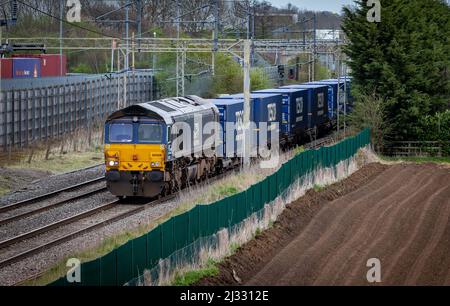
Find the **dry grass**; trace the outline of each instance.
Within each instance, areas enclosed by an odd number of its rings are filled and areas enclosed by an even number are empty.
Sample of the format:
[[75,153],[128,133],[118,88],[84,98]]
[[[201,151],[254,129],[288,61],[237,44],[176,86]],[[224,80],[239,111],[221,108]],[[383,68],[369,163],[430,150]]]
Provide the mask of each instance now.
[[103,137],[101,128],[91,128],[93,129],[79,130],[65,136],[60,139],[52,141],[33,143],[28,148],[0,153],[0,167],[5,167],[13,169],[23,169],[48,171],[54,174],[58,174],[68,172],[101,163],[103,159]]
[[0,197],[10,192],[10,188],[8,188],[4,182],[1,181],[3,181],[1,177],[0,178]]

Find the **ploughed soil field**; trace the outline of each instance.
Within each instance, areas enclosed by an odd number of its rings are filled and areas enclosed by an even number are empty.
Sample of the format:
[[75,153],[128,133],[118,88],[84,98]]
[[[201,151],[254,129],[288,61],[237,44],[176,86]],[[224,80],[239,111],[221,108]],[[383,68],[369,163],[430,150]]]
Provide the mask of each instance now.
[[450,285],[450,166],[434,164],[402,164],[392,165],[370,164],[345,180],[319,191],[309,191],[304,197],[289,205],[272,228],[264,232],[219,265],[220,271],[218,276],[203,279],[195,285],[371,285],[367,279],[368,272],[373,266],[366,267],[369,259],[376,258],[381,262],[381,285]]

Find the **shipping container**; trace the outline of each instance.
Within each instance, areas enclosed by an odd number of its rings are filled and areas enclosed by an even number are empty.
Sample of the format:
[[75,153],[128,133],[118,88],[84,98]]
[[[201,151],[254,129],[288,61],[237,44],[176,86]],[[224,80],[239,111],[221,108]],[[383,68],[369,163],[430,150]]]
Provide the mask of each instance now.
[[11,58],[2,58],[1,60],[0,58],[1,68],[1,79],[11,79],[13,76],[13,59]]
[[[41,65],[41,77],[50,77],[67,76],[67,57],[64,55],[54,54],[17,54],[12,56],[15,58],[36,58],[40,59]],[[61,58],[62,59],[62,68],[61,66]]]
[[13,58],[13,78],[39,78],[40,76],[41,68],[41,64],[40,59],[36,58]]
[[284,89],[286,88],[297,89],[306,89],[309,91],[308,106],[308,113],[307,128],[310,129],[317,127],[320,127],[329,123],[328,102],[328,86],[324,85],[314,85],[300,84],[298,85],[292,85],[280,87]]
[[[65,55],[62,56],[62,57],[58,54],[45,54],[41,56],[41,75],[42,77],[46,77],[65,76],[67,73],[67,60]],[[61,59],[62,61],[62,68],[61,65]]]
[[[237,140],[242,137],[243,111],[243,107],[244,99],[211,99],[207,101],[213,104],[218,108],[219,114],[219,119],[222,130],[220,136],[220,141],[222,144],[218,149],[223,157],[237,157],[238,152],[236,150],[238,144]],[[233,123],[237,128],[229,130],[229,124],[227,127],[227,123]],[[229,153],[227,149],[227,144],[231,141],[233,142],[233,146],[230,144],[228,148],[230,151]]]
[[253,93],[268,94],[279,94],[283,96],[282,109],[282,124],[281,128],[282,138],[286,139],[289,141],[305,132],[307,126],[306,125],[308,117],[308,112],[307,103],[309,96],[308,89],[297,89],[285,88],[283,89],[268,89],[256,91]]
[[[279,138],[280,129],[282,122],[282,95],[276,94],[258,94],[252,93],[250,96],[251,99],[250,104],[250,121],[256,124],[256,128],[261,131],[261,123],[267,123],[267,135],[258,134],[257,140],[253,142],[259,145],[261,141],[261,137],[267,137],[267,142],[270,143],[271,142],[272,132],[277,133]],[[220,99],[242,99],[242,111],[243,109],[243,104],[244,94],[237,94],[233,95],[220,97]],[[273,123],[278,123],[278,129],[274,129]]]
[[[348,77],[342,77],[339,79],[341,87],[340,89],[343,93],[341,97],[341,102],[344,103],[344,101],[343,97],[345,97],[345,92],[347,93],[346,98],[347,96],[347,105],[351,108],[352,108],[354,103],[354,99],[352,95],[351,94],[351,89],[352,77],[346,76]],[[331,82],[338,82],[338,79],[327,79],[322,81]],[[341,105],[341,107],[341,113],[343,110]]]
[[[308,85],[327,85],[329,90],[328,95],[328,106],[330,119],[335,119],[337,116],[337,110],[338,94],[339,82],[336,80],[322,80],[324,81],[320,81],[305,83]],[[342,89],[340,93],[341,99],[340,98],[341,103],[343,103],[345,95],[344,91]],[[343,84],[342,81],[341,84]]]

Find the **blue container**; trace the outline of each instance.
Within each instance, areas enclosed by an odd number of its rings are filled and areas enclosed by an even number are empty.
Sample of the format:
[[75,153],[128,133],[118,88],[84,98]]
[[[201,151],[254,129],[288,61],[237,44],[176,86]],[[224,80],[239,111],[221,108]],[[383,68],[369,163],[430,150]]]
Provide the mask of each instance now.
[[[351,94],[351,88],[352,78],[350,77],[342,77],[339,79],[339,83],[341,87],[340,90],[343,92],[341,96],[341,102],[344,103],[345,91],[347,92],[347,104],[351,106],[352,105],[353,105],[354,100]],[[333,82],[337,83],[338,81],[338,79],[329,79],[327,80],[323,80],[323,82]],[[342,108],[341,106],[341,110],[342,112]]]
[[41,74],[41,60],[38,58],[13,58],[13,78],[40,78]]
[[297,135],[301,134],[305,131],[308,117],[308,106],[307,102],[309,97],[308,89],[294,89],[286,88],[284,89],[269,89],[257,91],[253,93],[264,94],[281,94],[283,98],[282,107],[282,120],[281,131],[282,135],[290,140]]
[[[281,128],[282,119],[282,95],[278,94],[265,94],[251,93],[251,106],[252,114],[250,120],[254,122],[258,125],[260,123],[267,122],[268,124],[278,122]],[[229,97],[237,99],[244,99],[244,94],[236,94]]]
[[[251,98],[250,113],[250,121],[256,124],[257,129],[260,129],[260,123],[267,123],[268,131],[267,136],[267,140],[269,144],[272,136],[271,132],[279,133],[279,129],[275,131],[270,129],[272,125],[270,123],[277,123],[281,129],[282,121],[282,96],[278,94],[258,94],[252,93],[250,97]],[[242,109],[243,111],[244,95],[242,94],[237,94],[233,95],[225,96],[219,98],[227,100],[232,99],[234,100],[239,99],[242,101]],[[259,136],[258,138],[258,144],[260,143]]]
[[[211,99],[206,101],[215,104],[219,111],[219,118],[220,124],[222,128],[222,132],[220,136],[219,135],[222,145],[218,148],[223,157],[230,157],[236,153],[236,149],[238,144],[238,130],[241,129],[243,122],[243,107],[244,99]],[[227,133],[233,133],[232,136],[228,135],[228,140],[232,138],[234,142],[234,153],[227,152]],[[228,131],[226,123],[228,122],[234,123],[238,127],[233,131]]]
[[[335,119],[337,116],[337,111],[338,93],[339,83],[336,79],[335,81],[331,80],[327,81],[325,80],[323,81],[319,81],[306,83],[306,84],[311,85],[327,85],[328,87],[328,105],[329,115],[330,119]],[[340,97],[344,96],[343,90]],[[343,101],[343,99],[340,100]]]
[[310,129],[316,127],[322,126],[329,122],[328,101],[328,85],[314,85],[300,84],[298,85],[292,85],[280,87],[284,89],[288,88],[293,89],[307,89],[309,94],[308,103],[308,113],[307,128]]
[[352,80],[353,78],[349,76],[345,77],[341,77],[339,80],[346,83],[345,86],[343,86],[347,91],[347,97],[350,110],[350,112],[353,107],[354,101],[353,95],[352,97],[351,92],[351,88]]

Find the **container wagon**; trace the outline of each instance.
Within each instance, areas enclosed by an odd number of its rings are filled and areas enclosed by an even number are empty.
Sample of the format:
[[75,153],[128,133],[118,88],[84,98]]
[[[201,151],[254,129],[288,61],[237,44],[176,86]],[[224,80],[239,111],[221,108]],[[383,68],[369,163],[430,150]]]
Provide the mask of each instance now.
[[[261,123],[267,123],[267,142],[270,148],[271,137],[272,139],[272,133],[279,134],[279,130],[282,124],[282,96],[278,94],[258,94],[252,93],[250,96],[251,99],[250,104],[250,121],[256,124],[256,127],[259,131],[261,127]],[[218,99],[242,99],[242,117],[243,119],[244,94],[233,94],[235,95],[223,96]],[[261,135],[259,132],[257,139],[254,143],[255,143],[258,148],[261,141]],[[273,129],[274,125],[271,123],[278,123],[278,129]]]
[[[329,116],[331,120],[335,123],[337,117],[338,103],[339,82],[336,79],[335,81],[332,80],[328,81],[323,81],[309,82],[304,84],[311,85],[324,85],[328,86],[328,102]],[[341,87],[341,93],[340,91],[341,100],[340,98],[341,103],[343,103],[345,94]]]
[[[343,113],[344,97],[346,97],[347,101],[348,110],[346,110],[350,113],[353,108],[354,104],[354,99],[352,95],[351,94],[351,84],[352,78],[350,77],[342,77],[338,80],[339,79],[330,79],[320,81],[322,82],[335,82],[335,83],[339,82],[340,86],[340,90],[343,92],[340,100],[342,104],[341,112]],[[345,94],[346,91],[346,96]]]
[[298,85],[291,85],[282,87],[280,88],[287,89],[307,89],[309,94],[308,97],[308,112],[307,127],[309,136],[314,138],[318,135],[326,132],[331,129],[331,122],[329,118],[328,105],[328,86],[324,85],[312,85],[300,84]]
[[301,142],[301,138],[306,135],[308,114],[308,103],[309,93],[307,89],[300,89],[283,88],[279,89],[266,89],[253,92],[256,94],[278,94],[282,95],[282,112],[281,139],[281,146],[287,146]]
[[[230,161],[241,156],[237,150],[242,143],[243,119],[243,107],[244,99],[209,99],[207,101],[213,104],[218,108],[219,114],[219,120],[222,130],[219,136],[220,144],[218,148],[219,153],[223,158],[223,167],[227,168],[234,162]],[[234,129],[229,123],[233,124]]]

